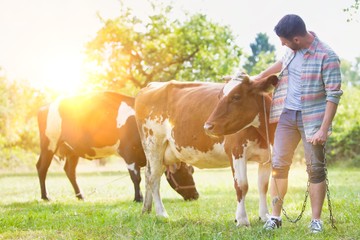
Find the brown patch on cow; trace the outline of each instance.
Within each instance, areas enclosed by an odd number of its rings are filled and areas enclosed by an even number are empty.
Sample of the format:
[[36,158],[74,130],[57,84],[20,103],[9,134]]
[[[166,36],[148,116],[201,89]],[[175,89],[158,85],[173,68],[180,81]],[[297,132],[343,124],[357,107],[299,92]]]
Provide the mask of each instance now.
[[223,141],[223,138],[215,139],[210,138],[204,131],[203,126],[205,122],[212,110],[216,105],[218,100],[217,96],[224,84],[188,83],[171,81],[160,86],[150,86],[141,90],[136,100],[136,116],[140,125],[144,123],[146,118],[166,120],[167,118],[173,127],[171,135],[175,140],[178,149],[189,147],[193,147],[197,150],[204,152],[211,150],[213,145]]
[[153,130],[148,128],[144,126],[143,129],[144,135],[145,133],[145,138],[147,138],[151,136],[153,136]]

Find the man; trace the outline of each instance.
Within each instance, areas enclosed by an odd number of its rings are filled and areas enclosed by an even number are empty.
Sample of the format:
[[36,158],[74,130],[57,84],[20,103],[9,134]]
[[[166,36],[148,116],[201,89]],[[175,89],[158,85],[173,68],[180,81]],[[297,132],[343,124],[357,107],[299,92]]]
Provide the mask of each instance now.
[[291,14],[283,17],[274,29],[282,44],[288,48],[284,57],[254,78],[253,80],[263,78],[271,74],[280,73],[278,83],[274,91],[270,115],[270,122],[277,122],[273,152],[272,164],[273,168],[270,190],[272,201],[272,213],[263,227],[267,230],[272,230],[281,227],[282,221],[280,216],[283,202],[288,186],[288,174],[294,152],[301,139],[303,143],[308,175],[310,184],[309,188],[312,213],[312,219],[309,226],[311,233],[317,233],[323,231],[323,225],[320,219],[326,191],[325,146],[328,136],[331,132],[331,124],[337,109],[337,105],[342,94],[341,87],[340,60],[331,48],[321,41],[314,32],[307,31],[304,21],[299,16]]

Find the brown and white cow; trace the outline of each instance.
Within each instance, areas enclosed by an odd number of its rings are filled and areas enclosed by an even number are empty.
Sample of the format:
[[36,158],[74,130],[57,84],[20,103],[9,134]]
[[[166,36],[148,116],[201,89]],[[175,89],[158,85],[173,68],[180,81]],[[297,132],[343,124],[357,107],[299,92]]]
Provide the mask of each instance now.
[[[113,92],[100,92],[96,93],[59,99],[47,106],[40,108],[38,115],[38,121],[40,136],[40,142],[41,152],[38,161],[36,165],[40,183],[42,199],[49,200],[45,183],[47,172],[54,155],[66,160],[64,169],[74,189],[77,199],[84,199],[76,180],[76,167],[78,163],[79,157],[91,160],[107,157],[111,155],[118,154],[125,160],[131,178],[134,185],[135,193],[134,201],[142,202],[142,195],[140,189],[140,183],[141,179],[140,168],[146,166],[146,158],[141,143],[135,120],[134,103],[134,98]],[[196,190],[192,175],[193,168],[184,164],[180,164],[175,167],[173,166],[169,167],[168,180],[171,186],[186,200],[197,199],[199,195]]]
[[[141,90],[135,101],[136,118],[145,153],[148,160],[145,172],[146,190],[144,201],[143,212],[151,212],[153,199],[157,215],[164,217],[168,216],[161,199],[159,190],[160,178],[166,165],[181,161],[200,168],[221,168],[231,166],[233,171],[234,181],[238,202],[236,213],[237,225],[250,225],[245,208],[245,198],[248,188],[246,165],[246,161],[255,161],[259,163],[258,185],[260,198],[259,207],[259,214],[262,220],[266,220],[266,215],[268,211],[266,200],[266,196],[271,168],[269,162],[269,150],[266,133],[265,119],[263,98],[268,112],[271,99],[268,95],[262,95],[268,84],[252,84],[246,76],[242,81],[237,81],[235,85],[232,79],[228,84],[214,83],[188,83],[172,81],[165,83],[152,83],[147,87]],[[242,125],[235,131],[232,122],[226,122],[226,129],[234,130],[231,135],[221,136],[228,133],[215,131],[218,126],[207,120],[216,106],[221,116],[227,116],[232,113],[234,108],[238,108],[238,118]],[[203,127],[206,121],[207,131],[219,137],[215,138],[208,136]],[[221,109],[219,104],[223,101],[229,102],[228,108]],[[270,133],[272,136],[274,128],[270,128]],[[240,94],[233,94],[235,90]]]

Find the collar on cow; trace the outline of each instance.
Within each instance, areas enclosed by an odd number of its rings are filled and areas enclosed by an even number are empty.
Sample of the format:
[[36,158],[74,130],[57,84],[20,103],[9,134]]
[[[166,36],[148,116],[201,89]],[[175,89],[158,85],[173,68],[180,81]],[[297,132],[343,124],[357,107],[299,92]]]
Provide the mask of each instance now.
[[174,188],[177,192],[177,190],[186,189],[194,189],[195,187],[195,185],[182,186],[181,187],[175,179],[173,175],[170,171],[169,167],[167,167],[167,173],[166,175],[167,179],[171,179],[175,185],[175,188]]

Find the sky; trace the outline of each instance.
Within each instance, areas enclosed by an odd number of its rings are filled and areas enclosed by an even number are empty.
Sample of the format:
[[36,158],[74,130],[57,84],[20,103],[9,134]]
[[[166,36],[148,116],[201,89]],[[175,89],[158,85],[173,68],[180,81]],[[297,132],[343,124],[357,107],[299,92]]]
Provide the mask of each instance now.
[[[0,67],[8,79],[27,80],[37,87],[49,87],[65,92],[74,91],[86,77],[85,70],[83,65],[85,44],[93,38],[102,26],[97,14],[106,19],[116,17],[120,11],[120,4],[118,0],[0,0]],[[175,18],[183,18],[183,12],[195,13],[200,12],[206,14],[208,18],[220,24],[229,26],[236,37],[238,45],[243,48],[244,52],[251,54],[250,43],[254,42],[257,33],[262,32],[268,34],[270,43],[276,46],[278,57],[282,54],[284,49],[281,44],[273,29],[277,22],[286,14],[292,13],[300,15],[304,20],[308,29],[314,31],[320,39],[329,44],[341,58],[351,61],[360,56],[360,16],[356,16],[355,21],[347,22],[348,15],[342,11],[345,7],[349,7],[355,0],[247,0],[178,0],[172,2]],[[151,8],[146,0],[124,0],[125,4],[133,9],[135,14],[143,18],[151,14]]]

